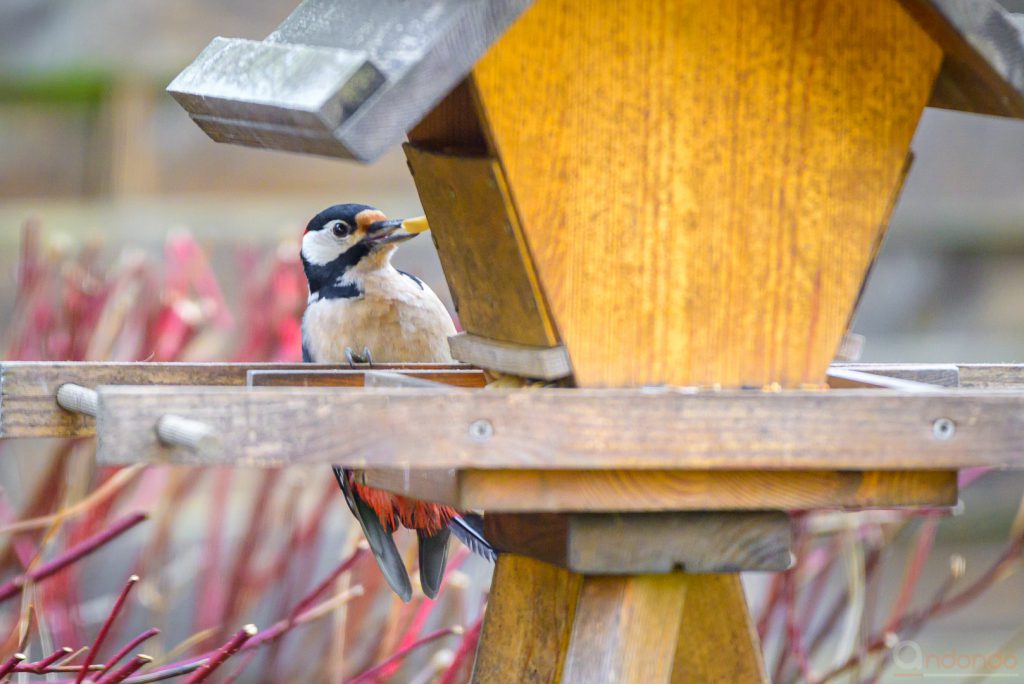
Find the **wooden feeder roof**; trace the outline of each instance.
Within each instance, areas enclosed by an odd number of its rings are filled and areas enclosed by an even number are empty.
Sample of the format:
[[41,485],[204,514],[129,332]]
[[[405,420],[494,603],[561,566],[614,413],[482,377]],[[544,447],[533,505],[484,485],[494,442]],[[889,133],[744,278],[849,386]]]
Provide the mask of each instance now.
[[1024,15],[1007,12],[994,0],[904,0],[904,4],[917,21],[927,29],[944,50],[945,58],[929,106],[985,114],[1024,118]]
[[[396,144],[468,73],[483,54],[533,1],[529,0],[435,0],[410,3],[393,0],[306,0],[264,41],[217,38],[167,88],[203,130],[216,141],[371,161]],[[907,9],[944,49],[945,59],[929,105],[971,112],[1024,118],[1024,20],[990,0],[903,0]]]
[[264,41],[217,38],[167,88],[204,131],[216,141],[370,161],[403,140],[406,133],[470,71],[476,61],[529,4],[531,0],[419,0],[410,3],[397,0],[306,0]]

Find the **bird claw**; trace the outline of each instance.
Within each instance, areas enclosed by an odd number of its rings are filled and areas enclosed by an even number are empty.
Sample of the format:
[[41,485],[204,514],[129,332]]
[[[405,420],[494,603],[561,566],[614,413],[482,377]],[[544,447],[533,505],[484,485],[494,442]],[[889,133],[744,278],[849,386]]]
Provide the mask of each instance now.
[[350,366],[354,368],[358,364],[366,364],[372,367],[373,363],[372,355],[368,347],[364,347],[362,355],[358,355],[354,353],[351,347],[345,347],[345,356]]

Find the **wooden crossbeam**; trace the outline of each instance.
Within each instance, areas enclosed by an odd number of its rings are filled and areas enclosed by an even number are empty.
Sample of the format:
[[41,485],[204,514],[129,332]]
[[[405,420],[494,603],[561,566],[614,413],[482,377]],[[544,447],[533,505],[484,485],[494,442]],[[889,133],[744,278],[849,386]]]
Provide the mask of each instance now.
[[959,496],[955,471],[931,470],[905,471],[877,471],[635,470],[396,470],[376,469],[361,472],[366,484],[411,497],[446,504],[462,509],[502,512],[728,510],[883,508],[955,505]]
[[[340,386],[348,383],[354,386],[362,386],[362,373],[370,366],[357,366],[355,370],[347,366],[329,365],[258,363],[162,363],[140,362],[5,362],[0,365],[0,437],[81,437],[94,435],[94,423],[91,417],[64,411],[56,403],[57,390],[62,384],[70,383],[92,389],[102,385],[157,385],[242,386],[247,384],[249,372],[277,374],[260,378],[267,384]],[[374,369],[406,371],[420,374],[436,371],[456,373],[471,367],[462,364],[374,364]],[[343,374],[327,376],[321,375],[329,371]],[[450,379],[456,376],[444,375]]]
[[584,575],[662,574],[677,571],[708,573],[747,571],[783,571],[791,566],[792,527],[787,514],[778,511],[621,513],[532,513],[522,514],[490,513],[484,518],[485,536],[500,549],[535,558]]
[[[164,459],[206,463],[236,463],[267,466],[310,461],[343,463],[353,467],[527,469],[641,469],[936,470],[978,466],[1024,466],[1024,392],[964,390],[911,393],[876,390],[755,392],[751,391],[689,392],[657,389],[613,390],[570,389],[492,390],[257,388],[110,387],[99,388],[99,456],[109,464]],[[209,423],[220,435],[225,451],[187,454],[156,444],[152,426],[167,412]]]
[[[255,363],[5,362],[0,365],[0,437],[80,437],[94,435],[93,418],[63,411],[56,403],[56,391],[62,384],[70,383],[92,388],[102,385],[199,386],[362,387],[362,373],[369,368],[326,365]],[[830,370],[830,381],[834,389],[871,386],[905,389],[913,387],[883,381],[851,382],[842,377],[860,377],[850,373],[863,373],[919,383],[967,389],[1006,389],[1024,387],[1024,364],[862,364],[834,364]],[[400,372],[423,379],[463,387],[482,387],[485,381],[482,372],[465,364],[375,364],[373,369]]]

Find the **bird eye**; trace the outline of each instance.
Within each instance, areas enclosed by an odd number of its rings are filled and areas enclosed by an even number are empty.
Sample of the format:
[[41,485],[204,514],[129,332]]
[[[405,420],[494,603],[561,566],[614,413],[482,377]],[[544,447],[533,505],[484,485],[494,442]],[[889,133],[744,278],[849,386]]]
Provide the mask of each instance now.
[[344,237],[349,233],[349,226],[342,221],[338,221],[332,228],[332,232],[334,236],[339,238]]

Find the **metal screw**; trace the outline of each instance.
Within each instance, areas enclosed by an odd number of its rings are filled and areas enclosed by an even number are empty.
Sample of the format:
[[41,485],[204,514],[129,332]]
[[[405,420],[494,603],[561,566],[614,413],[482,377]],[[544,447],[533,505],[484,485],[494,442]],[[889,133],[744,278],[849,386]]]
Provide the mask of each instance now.
[[954,422],[947,418],[941,418],[936,420],[933,424],[932,430],[934,438],[945,441],[951,439],[954,435],[956,431],[956,426]]
[[486,442],[494,435],[494,429],[492,425],[488,420],[480,419],[470,424],[469,429],[469,435],[474,441],[481,442]]

